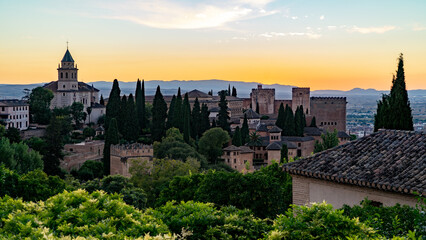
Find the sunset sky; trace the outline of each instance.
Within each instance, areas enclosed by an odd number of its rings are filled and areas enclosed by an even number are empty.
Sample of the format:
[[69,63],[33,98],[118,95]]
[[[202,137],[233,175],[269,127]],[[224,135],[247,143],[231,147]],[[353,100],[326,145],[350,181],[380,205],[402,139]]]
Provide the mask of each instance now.
[[70,51],[79,68],[79,80],[88,82],[97,81],[111,81],[116,78],[122,81],[134,81],[138,78],[149,80],[190,80],[219,79],[237,81],[250,81],[268,84],[274,83],[319,89],[333,89],[348,90],[356,87],[386,90],[390,88],[392,75],[396,71],[398,54],[404,52],[407,89],[426,89],[426,0],[359,0],[355,1],[339,0],[211,0],[148,0],[144,1],[128,0],[74,0],[70,1],[44,0],[0,0],[0,84],[17,84],[57,81],[57,66],[65,53],[68,40]]

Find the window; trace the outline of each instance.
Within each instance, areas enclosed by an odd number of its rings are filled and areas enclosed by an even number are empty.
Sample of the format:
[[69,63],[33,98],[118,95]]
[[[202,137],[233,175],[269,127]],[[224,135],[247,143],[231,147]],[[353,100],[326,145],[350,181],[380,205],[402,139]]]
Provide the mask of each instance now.
[[68,73],[66,71],[65,76],[65,78],[68,78]]
[[5,107],[2,107],[2,111],[5,111]]
[[298,147],[301,147],[301,143],[298,143]]
[[64,96],[67,94],[63,93],[63,97]]
[[234,165],[236,163],[236,159],[234,159]]
[[63,89],[64,88],[67,86],[63,85]]
[[62,80],[63,76],[63,73],[61,72],[60,77]]

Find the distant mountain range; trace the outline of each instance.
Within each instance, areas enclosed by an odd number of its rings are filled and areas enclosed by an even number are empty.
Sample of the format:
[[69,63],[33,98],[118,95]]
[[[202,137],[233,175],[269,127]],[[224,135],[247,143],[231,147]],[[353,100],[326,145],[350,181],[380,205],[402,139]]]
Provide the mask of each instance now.
[[[180,87],[183,93],[195,89],[206,92],[212,90],[215,94],[219,91],[228,88],[228,85],[236,87],[239,97],[249,97],[252,88],[256,88],[258,83],[254,82],[242,82],[211,79],[213,80],[190,80],[186,81],[176,80],[170,81],[154,80],[145,82],[145,87],[146,95],[155,95],[156,87],[159,85],[163,94],[168,95],[176,94],[178,87]],[[389,92],[373,89],[367,89],[355,88],[349,91],[333,90],[319,90],[311,92],[311,96],[326,96],[347,97],[349,104],[354,104],[375,103],[382,95]],[[45,85],[42,83],[38,84],[24,84],[20,85],[14,84],[0,84],[0,99],[11,98],[20,98],[24,95],[23,90]],[[274,84],[262,84],[264,88],[275,88],[276,96],[277,99],[291,99],[291,89],[296,86]],[[99,81],[97,82],[89,82],[88,84],[92,85],[98,89],[105,98],[108,97],[113,82]],[[409,90],[408,92],[411,102],[426,102],[426,89],[421,89],[417,90]],[[136,82],[119,82],[122,94],[134,93]]]

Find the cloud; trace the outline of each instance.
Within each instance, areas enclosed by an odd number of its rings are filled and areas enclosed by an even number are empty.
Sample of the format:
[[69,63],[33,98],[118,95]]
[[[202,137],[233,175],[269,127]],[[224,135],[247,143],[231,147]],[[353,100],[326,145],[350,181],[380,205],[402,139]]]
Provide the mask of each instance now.
[[325,19],[325,16],[323,15],[322,14],[319,18],[321,21]]
[[418,25],[420,24],[415,24],[412,29],[414,31],[422,31],[426,30],[426,27],[424,26]]
[[354,26],[346,30],[349,32],[356,32],[364,34],[375,33],[380,34],[396,29],[396,27],[395,26],[391,26],[373,27],[365,27],[363,28],[361,27]]
[[106,1],[102,1],[100,6],[110,12],[101,16],[103,18],[123,20],[155,28],[176,29],[195,29],[220,27],[228,23],[271,15],[279,12],[274,10],[266,10],[267,5],[274,0],[220,0],[212,1],[200,0],[195,3],[191,2],[167,0],[146,0],[142,1],[132,0],[115,1],[110,0]]
[[267,32],[265,33],[259,34],[260,37],[268,38],[269,39],[275,37],[288,37],[286,36],[293,37],[306,37],[312,39],[317,39],[321,37],[321,35],[317,33],[309,32],[285,32],[287,33],[279,32]]

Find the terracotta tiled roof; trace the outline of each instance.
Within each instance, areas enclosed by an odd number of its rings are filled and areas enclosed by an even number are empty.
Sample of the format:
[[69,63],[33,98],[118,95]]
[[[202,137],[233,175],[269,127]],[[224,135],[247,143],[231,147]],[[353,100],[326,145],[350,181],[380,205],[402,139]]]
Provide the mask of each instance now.
[[223,149],[225,151],[240,151],[242,153],[253,153],[254,151],[250,149],[250,148],[246,146],[242,146],[238,147],[234,145],[231,145]]
[[314,178],[346,184],[355,185],[383,190],[409,194],[415,194],[415,192],[426,195],[426,134],[418,132],[394,130],[384,130],[331,149],[327,150],[306,158],[284,165],[284,170],[292,174]]
[[247,119],[260,119],[260,115],[251,109],[247,109],[244,113],[246,115]]

